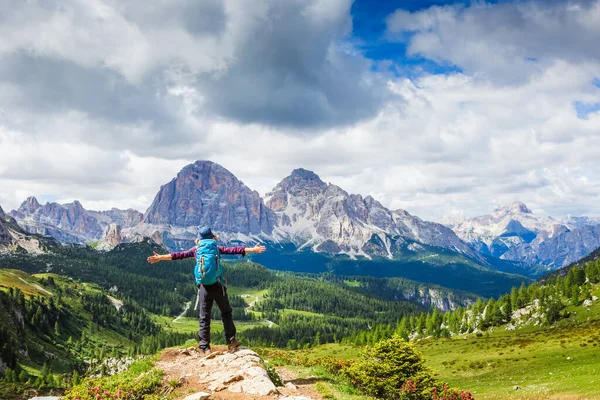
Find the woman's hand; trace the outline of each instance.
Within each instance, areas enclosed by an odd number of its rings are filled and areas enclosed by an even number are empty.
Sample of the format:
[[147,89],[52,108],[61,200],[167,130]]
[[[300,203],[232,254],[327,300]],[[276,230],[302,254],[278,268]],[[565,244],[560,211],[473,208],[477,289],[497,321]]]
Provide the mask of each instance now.
[[160,255],[154,251],[152,256],[147,257],[147,261],[151,264],[158,263],[156,262],[167,260],[171,260],[171,256],[170,254],[166,255]]
[[266,247],[261,245],[258,242],[254,247],[248,248],[245,249],[245,252],[248,253],[262,253],[266,251]]

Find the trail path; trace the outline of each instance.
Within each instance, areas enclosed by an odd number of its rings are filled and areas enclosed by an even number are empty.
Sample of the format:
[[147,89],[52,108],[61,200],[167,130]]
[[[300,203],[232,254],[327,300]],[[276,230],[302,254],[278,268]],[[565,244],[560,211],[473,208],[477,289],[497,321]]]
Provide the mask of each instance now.
[[[253,296],[248,294],[243,294],[242,297],[254,297],[255,300],[253,302],[249,303],[248,307],[245,308],[245,312],[248,313],[253,306],[259,301],[259,298],[257,296]],[[274,324],[275,323],[269,320],[264,320],[269,323],[269,326],[267,327],[271,328]]]
[[185,307],[182,313],[175,318],[172,322],[174,323],[178,322],[179,319],[183,317],[190,307],[191,306],[191,302],[187,302],[186,304],[185,302]]

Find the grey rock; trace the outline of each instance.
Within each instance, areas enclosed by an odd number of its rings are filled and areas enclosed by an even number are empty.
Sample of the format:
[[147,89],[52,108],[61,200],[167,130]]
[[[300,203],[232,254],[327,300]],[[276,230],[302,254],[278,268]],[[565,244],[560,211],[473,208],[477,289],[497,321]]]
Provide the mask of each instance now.
[[556,268],[567,265],[584,257],[600,246],[600,220],[587,217],[570,217],[561,222],[551,217],[537,216],[524,204],[520,202],[516,202],[509,205],[501,206],[488,215],[484,215],[473,218],[450,218],[440,221],[454,231],[459,237],[484,254],[532,266],[542,265]]
[[163,226],[192,227],[206,225],[211,226],[214,232],[229,232],[247,234],[271,234],[276,219],[274,213],[264,205],[263,201],[258,192],[251,190],[239,180],[230,172],[218,164],[208,161],[198,161],[193,164],[184,167],[172,181],[161,187],[152,204],[146,212],[143,219],[144,224]]
[[62,242],[79,243],[84,243],[101,239],[107,228],[112,224],[118,224],[123,227],[132,227],[138,224],[142,219],[142,214],[135,210],[119,210],[115,208],[108,211],[90,211],[85,209],[78,200],[68,204],[48,203],[42,206],[35,197],[28,197],[21,205],[18,210],[11,211],[10,215],[28,232],[53,237]]
[[113,223],[108,226],[104,234],[97,247],[98,250],[106,251],[111,250],[115,247],[122,242],[121,230],[121,226]]
[[483,257],[458,238],[452,230],[440,224],[424,221],[403,210],[391,211],[372,197],[350,194],[334,184],[323,182],[314,172],[303,169],[296,169],[279,183],[266,197],[265,204],[276,213],[278,222],[273,234],[279,241],[291,241],[298,247],[332,254],[345,253],[351,255],[365,254],[393,258],[396,251],[412,242],[441,247],[457,251],[484,262]]

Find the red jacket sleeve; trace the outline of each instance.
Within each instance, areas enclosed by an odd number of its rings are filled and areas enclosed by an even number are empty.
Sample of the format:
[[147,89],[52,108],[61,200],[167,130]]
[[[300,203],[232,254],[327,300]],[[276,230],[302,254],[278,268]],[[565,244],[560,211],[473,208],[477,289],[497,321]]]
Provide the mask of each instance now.
[[171,259],[174,260],[179,260],[187,258],[195,258],[196,256],[196,246],[195,246],[187,251],[181,252],[175,252],[171,253]]
[[231,255],[242,254],[240,255],[245,256],[245,247],[241,246],[234,247],[230,247],[218,246],[220,253],[220,254]]

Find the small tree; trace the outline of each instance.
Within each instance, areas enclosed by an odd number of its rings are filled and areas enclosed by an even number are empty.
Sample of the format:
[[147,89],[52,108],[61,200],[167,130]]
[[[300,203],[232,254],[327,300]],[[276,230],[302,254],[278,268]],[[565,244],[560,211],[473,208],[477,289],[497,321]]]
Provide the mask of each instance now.
[[409,381],[417,386],[412,398],[417,399],[430,399],[430,393],[435,383],[432,372],[425,366],[422,357],[411,344],[404,341],[399,335],[395,334],[389,339],[381,341],[371,347],[367,347],[361,352],[362,359],[354,363],[344,371],[354,381],[356,385],[366,393],[379,398],[401,398],[403,385]]

